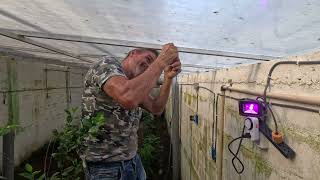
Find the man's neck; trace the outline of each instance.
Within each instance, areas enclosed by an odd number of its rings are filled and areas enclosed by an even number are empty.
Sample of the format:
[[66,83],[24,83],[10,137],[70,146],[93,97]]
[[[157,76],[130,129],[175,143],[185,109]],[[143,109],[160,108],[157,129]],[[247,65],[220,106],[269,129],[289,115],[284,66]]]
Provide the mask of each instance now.
[[131,74],[127,67],[124,59],[121,63],[122,70],[123,70],[128,79],[132,79],[133,78],[132,73]]

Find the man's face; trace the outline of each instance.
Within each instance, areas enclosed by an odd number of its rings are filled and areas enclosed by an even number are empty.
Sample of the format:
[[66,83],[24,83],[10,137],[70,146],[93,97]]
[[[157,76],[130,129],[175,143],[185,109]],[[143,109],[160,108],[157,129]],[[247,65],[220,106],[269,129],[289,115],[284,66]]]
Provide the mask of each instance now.
[[157,57],[156,56],[153,52],[147,50],[141,51],[143,50],[134,50],[130,52],[128,57],[127,58],[129,65],[129,70],[130,70],[132,75],[135,77],[143,73],[154,61]]

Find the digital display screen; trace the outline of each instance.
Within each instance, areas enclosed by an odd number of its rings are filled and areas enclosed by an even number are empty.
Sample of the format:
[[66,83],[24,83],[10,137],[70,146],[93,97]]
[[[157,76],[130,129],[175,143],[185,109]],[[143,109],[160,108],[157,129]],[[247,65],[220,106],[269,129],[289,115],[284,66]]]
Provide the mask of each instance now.
[[257,101],[258,100],[247,99],[243,99],[239,101],[239,111],[240,115],[246,116],[259,117],[261,116],[263,112],[262,111],[263,108],[261,102]]
[[243,109],[243,113],[249,114],[253,114],[255,115],[259,114],[259,105],[258,103],[248,102],[247,103],[243,103],[242,106]]

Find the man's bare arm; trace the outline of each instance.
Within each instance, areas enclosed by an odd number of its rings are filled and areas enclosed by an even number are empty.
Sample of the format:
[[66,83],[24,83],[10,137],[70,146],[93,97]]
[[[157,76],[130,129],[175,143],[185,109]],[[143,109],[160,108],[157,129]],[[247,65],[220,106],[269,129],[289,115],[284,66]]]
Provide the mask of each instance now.
[[161,85],[160,90],[159,96],[158,96],[155,98],[148,96],[144,99],[144,101],[141,106],[150,112],[155,115],[161,115],[165,108],[170,92],[171,85],[172,83],[172,79],[168,79],[164,81],[163,85]]
[[180,72],[181,68],[181,64],[179,59],[177,59],[177,61],[168,67],[166,67],[164,74],[165,77],[164,84],[161,86],[159,96],[154,99],[149,96],[145,98],[145,99],[142,105],[141,106],[146,109],[153,114],[157,115],[161,115],[165,108],[170,92],[171,85],[172,83],[172,79]]
[[124,77],[119,76],[115,76],[109,79],[103,86],[103,90],[117,102],[123,107],[127,109],[132,109],[137,107],[142,104],[145,99],[149,94],[152,88],[155,87],[156,83],[165,67],[172,63],[177,56],[177,48],[172,44],[168,44],[163,47],[160,54],[157,58],[147,69],[147,70],[138,76],[130,80]]
[[145,98],[149,93],[153,87],[155,87],[156,83],[164,68],[165,67],[157,62],[153,62],[146,71],[137,77],[130,80],[122,76],[115,76],[109,79],[103,86],[103,90],[117,102],[126,109],[132,109],[137,107]]

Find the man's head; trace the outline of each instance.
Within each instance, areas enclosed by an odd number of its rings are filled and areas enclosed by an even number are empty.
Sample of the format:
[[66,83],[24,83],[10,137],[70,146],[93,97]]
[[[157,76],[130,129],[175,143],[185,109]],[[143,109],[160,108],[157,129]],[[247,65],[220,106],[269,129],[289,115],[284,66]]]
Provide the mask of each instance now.
[[152,49],[142,48],[138,48],[140,49],[135,49],[130,51],[125,59],[123,60],[122,65],[124,70],[126,74],[130,79],[135,77],[141,74],[148,68],[151,63],[153,63],[159,54],[156,50]]

